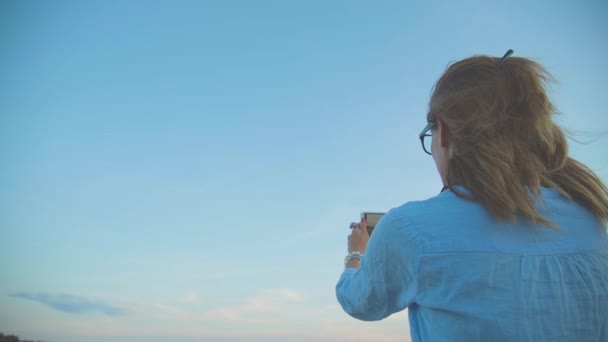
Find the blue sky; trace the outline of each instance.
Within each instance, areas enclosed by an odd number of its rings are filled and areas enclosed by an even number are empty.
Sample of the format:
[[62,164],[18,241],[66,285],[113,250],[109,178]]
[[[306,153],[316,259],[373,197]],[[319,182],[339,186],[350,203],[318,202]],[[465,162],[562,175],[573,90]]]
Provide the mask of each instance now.
[[430,90],[449,62],[477,54],[502,55],[509,48],[546,66],[559,80],[549,91],[560,112],[559,123],[592,144],[571,144],[571,153],[608,181],[606,94],[608,42],[607,3],[600,1],[500,1],[496,2],[446,1],[231,1],[3,1],[0,5],[0,164],[0,332],[53,341],[231,341],[403,341],[409,334],[405,311],[378,323],[357,322],[342,312],[334,297],[334,287],[343,266],[349,224],[364,210],[385,211],[404,202],[431,197],[442,187],[431,158],[422,152],[417,135],[424,125]]

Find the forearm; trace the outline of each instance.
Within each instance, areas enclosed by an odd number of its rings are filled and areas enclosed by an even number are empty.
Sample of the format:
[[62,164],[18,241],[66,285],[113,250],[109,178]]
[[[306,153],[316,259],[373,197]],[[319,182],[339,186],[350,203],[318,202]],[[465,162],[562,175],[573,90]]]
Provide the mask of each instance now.
[[358,246],[349,238],[349,253],[344,261],[345,268],[336,286],[336,296],[344,311],[358,319],[367,321],[380,320],[391,314],[402,310],[414,301],[416,293],[416,268],[417,262],[415,258],[419,245],[414,243],[411,238],[392,231],[391,226],[400,227],[400,223],[392,221],[390,211],[375,229],[375,237],[369,240],[369,245],[364,248]]

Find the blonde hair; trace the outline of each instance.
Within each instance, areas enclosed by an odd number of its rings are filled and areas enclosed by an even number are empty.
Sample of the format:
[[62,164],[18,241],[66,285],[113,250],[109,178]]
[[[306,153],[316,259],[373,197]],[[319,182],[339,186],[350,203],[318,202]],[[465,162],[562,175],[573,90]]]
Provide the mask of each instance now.
[[[539,63],[523,58],[508,58],[498,68],[499,58],[484,56],[473,56],[450,65],[435,85],[431,98],[428,121],[440,120],[447,126],[452,150],[447,172],[447,186],[459,196],[480,202],[494,217],[503,221],[514,220],[522,216],[532,221],[553,227],[552,223],[538,215],[533,200],[538,197],[541,186],[553,188],[569,199],[583,206],[605,222],[608,222],[608,188],[589,168],[568,156],[568,146],[564,132],[551,118],[557,112],[546,94],[545,85],[555,80]],[[458,191],[454,185],[463,185],[471,194]]]

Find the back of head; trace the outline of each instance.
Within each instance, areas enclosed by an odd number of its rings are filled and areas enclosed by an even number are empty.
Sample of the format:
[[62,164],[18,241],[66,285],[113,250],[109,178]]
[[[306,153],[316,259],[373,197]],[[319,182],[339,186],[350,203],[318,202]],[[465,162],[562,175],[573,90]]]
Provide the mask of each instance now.
[[[428,121],[440,120],[448,127],[451,149],[447,172],[448,185],[458,196],[470,198],[481,203],[499,220],[512,220],[521,216],[550,226],[552,224],[537,214],[531,194],[538,196],[541,186],[554,188],[563,195],[587,208],[604,221],[608,221],[608,189],[594,173],[585,166],[569,157],[566,137],[563,131],[552,119],[556,112],[546,93],[545,86],[554,79],[541,65],[528,59],[512,57],[505,60],[499,66],[500,58],[486,56],[473,56],[450,65],[435,86],[431,99]],[[455,190],[454,185],[461,185],[470,191],[470,196]]]

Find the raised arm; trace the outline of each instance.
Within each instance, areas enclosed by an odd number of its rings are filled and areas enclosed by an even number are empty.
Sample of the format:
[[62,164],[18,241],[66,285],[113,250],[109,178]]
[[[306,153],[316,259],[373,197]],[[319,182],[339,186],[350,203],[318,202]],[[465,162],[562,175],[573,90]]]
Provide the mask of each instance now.
[[[342,274],[336,286],[336,296],[343,309],[350,315],[355,318],[366,321],[381,320],[396,312],[401,311],[414,302],[417,289],[417,275],[419,252],[420,247],[416,243],[415,233],[409,230],[406,222],[392,211],[382,217],[370,239],[360,263],[360,267],[347,267]],[[355,262],[352,266],[357,266]]]

